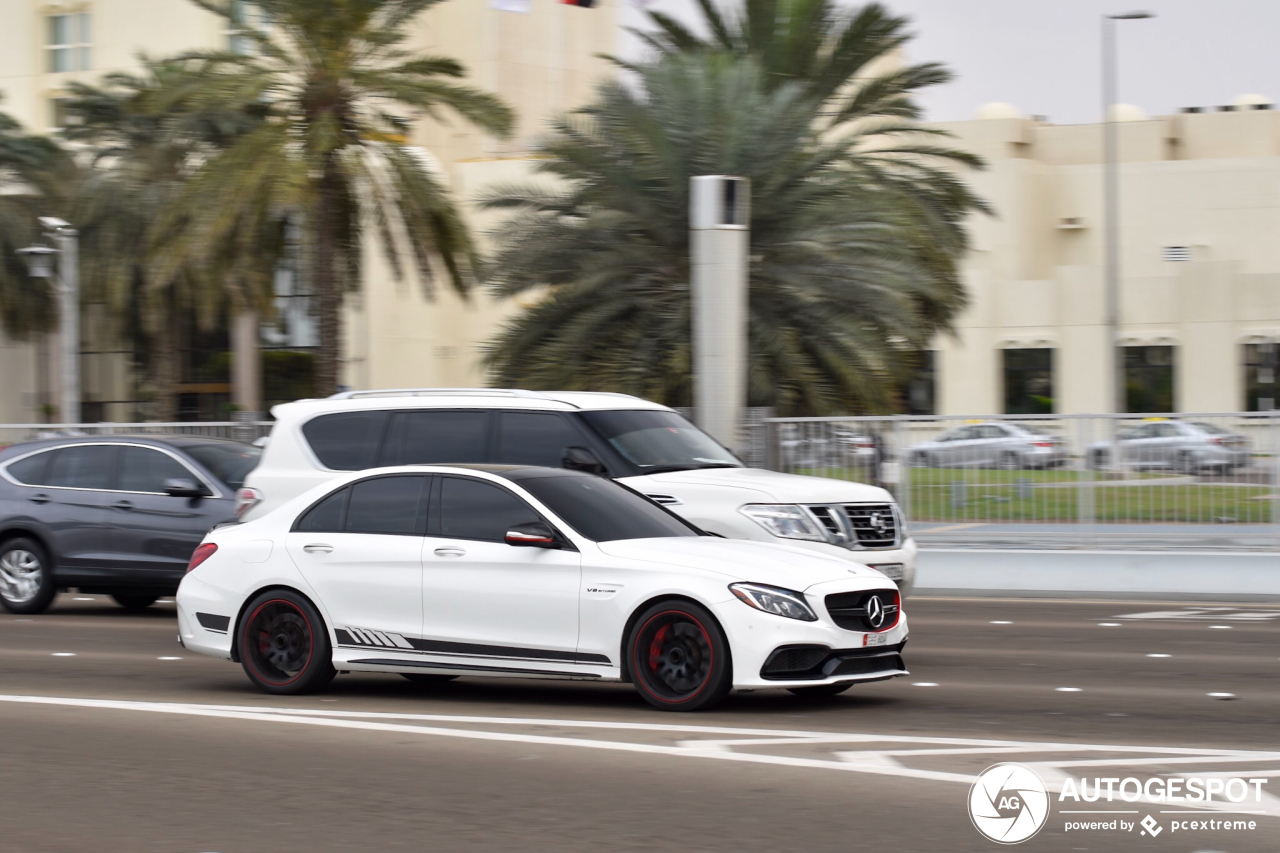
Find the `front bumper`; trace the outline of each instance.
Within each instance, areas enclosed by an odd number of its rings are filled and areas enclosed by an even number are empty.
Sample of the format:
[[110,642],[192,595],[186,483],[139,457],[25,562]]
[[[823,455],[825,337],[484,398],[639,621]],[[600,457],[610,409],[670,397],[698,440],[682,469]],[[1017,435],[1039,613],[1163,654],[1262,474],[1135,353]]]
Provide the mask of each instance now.
[[886,549],[849,549],[828,543],[804,540],[780,539],[774,541],[793,546],[805,547],[830,556],[837,556],[859,565],[874,569],[878,566],[897,564],[902,566],[903,576],[901,580],[894,579],[903,599],[909,597],[914,589],[918,548],[913,538],[907,538],[898,548]]

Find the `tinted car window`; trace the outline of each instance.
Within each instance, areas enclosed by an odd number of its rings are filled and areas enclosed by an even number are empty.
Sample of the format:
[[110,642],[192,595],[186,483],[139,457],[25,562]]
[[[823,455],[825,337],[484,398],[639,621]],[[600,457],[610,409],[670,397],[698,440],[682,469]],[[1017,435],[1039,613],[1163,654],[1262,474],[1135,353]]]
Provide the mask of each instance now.
[[519,483],[584,537],[599,542],[627,539],[697,536],[698,532],[682,520],[648,500],[611,480],[595,477],[554,476],[523,480]]
[[191,471],[179,462],[165,453],[149,448],[127,446],[120,448],[120,454],[115,488],[123,491],[140,492],[163,493],[165,481],[171,479],[183,479],[201,483]]
[[347,511],[345,531],[355,533],[400,534],[405,535],[422,534],[424,527],[418,522],[426,517],[419,511],[423,487],[428,478],[420,476],[394,476],[362,481],[351,486],[351,495]]
[[211,472],[220,480],[234,491],[243,485],[248,474],[257,465],[262,453],[261,448],[246,445],[226,444],[208,444],[206,445],[189,445],[184,447],[185,452]]
[[552,467],[561,467],[565,449],[571,446],[580,446],[584,444],[584,440],[574,427],[562,415],[551,413],[508,412],[499,415],[497,463],[506,464],[522,464]]
[[620,454],[644,473],[705,468],[741,467],[742,463],[710,436],[674,412],[647,411],[605,411],[585,412],[580,416],[613,446]]
[[1003,427],[996,425],[987,425],[980,428],[980,434],[982,438],[1005,438],[1009,435]]
[[342,531],[345,520],[349,488],[343,488],[324,499],[309,510],[298,522],[296,526],[297,530],[307,532],[338,532]]
[[369,411],[326,415],[315,418],[304,425],[302,431],[317,458],[326,467],[333,470],[360,470],[375,466],[378,449],[389,413],[382,411]]
[[58,487],[90,489],[108,489],[110,485],[112,461],[118,448],[104,445],[68,446],[53,451],[46,477],[46,485]]
[[442,481],[440,523],[442,537],[502,542],[508,529],[518,524],[539,521],[539,517],[529,505],[506,490],[485,482],[469,479],[446,477]]
[[7,468],[9,475],[19,482],[29,485],[46,485],[46,478],[47,464],[52,454],[48,452],[34,454],[11,464]]
[[485,463],[488,423],[488,412],[433,410],[397,413],[394,417],[382,458],[383,465],[434,463]]

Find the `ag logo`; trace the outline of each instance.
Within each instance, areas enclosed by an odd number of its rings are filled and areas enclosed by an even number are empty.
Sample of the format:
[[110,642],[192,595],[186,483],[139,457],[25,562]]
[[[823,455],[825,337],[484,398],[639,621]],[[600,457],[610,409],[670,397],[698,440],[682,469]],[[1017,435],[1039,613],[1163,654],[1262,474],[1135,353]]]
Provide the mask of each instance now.
[[1016,844],[1029,839],[1038,833],[1047,821],[1050,801],[1046,787],[1041,778],[1031,768],[1015,763],[1002,763],[990,767],[977,777],[971,789],[969,800],[969,813],[975,828],[988,839],[1003,844]]

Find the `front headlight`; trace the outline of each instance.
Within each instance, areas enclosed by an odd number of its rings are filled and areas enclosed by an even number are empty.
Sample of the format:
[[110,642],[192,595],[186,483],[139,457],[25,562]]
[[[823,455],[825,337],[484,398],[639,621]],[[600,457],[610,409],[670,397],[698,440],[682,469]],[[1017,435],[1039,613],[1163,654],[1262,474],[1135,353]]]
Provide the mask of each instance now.
[[736,583],[729,586],[730,591],[743,602],[759,610],[776,615],[808,622],[817,621],[818,617],[807,604],[802,593],[771,586],[748,583]]
[[900,543],[905,543],[908,538],[908,531],[906,518],[905,514],[899,505],[894,504],[893,508],[898,526],[899,538]]
[[802,508],[796,505],[749,504],[740,508],[740,512],[762,526],[773,535],[782,538],[818,541],[826,541],[826,538]]

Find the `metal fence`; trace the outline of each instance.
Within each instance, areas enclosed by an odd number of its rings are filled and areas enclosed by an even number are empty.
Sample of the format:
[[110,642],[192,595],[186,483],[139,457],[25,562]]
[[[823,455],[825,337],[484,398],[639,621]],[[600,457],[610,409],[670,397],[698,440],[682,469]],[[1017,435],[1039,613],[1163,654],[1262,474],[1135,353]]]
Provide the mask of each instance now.
[[769,418],[765,423],[766,468],[879,484],[893,492],[909,518],[913,534],[922,545],[1049,548],[1113,548],[1155,550],[1178,548],[1280,550],[1280,412],[1258,413],[1054,416]]
[[223,422],[117,423],[70,424],[0,424],[0,446],[44,438],[75,436],[119,436],[123,435],[186,436],[230,439],[251,442],[269,434],[273,421],[257,421]]

